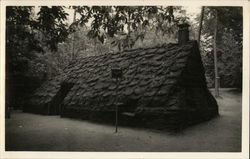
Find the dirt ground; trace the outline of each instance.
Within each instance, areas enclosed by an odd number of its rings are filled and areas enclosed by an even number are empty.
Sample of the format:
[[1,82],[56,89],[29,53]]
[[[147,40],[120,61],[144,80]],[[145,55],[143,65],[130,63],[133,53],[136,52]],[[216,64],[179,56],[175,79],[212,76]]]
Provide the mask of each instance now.
[[118,133],[114,133],[115,129],[112,125],[104,125],[81,120],[65,118],[61,118],[58,116],[48,116],[25,113],[18,111],[12,112],[10,119],[6,119],[6,150],[9,151],[113,151],[130,152],[134,151],[143,152],[222,152],[241,152],[241,94],[225,89],[221,93],[221,98],[217,98],[220,116],[209,121],[188,128],[181,132],[173,134],[161,131],[123,127],[119,127]]

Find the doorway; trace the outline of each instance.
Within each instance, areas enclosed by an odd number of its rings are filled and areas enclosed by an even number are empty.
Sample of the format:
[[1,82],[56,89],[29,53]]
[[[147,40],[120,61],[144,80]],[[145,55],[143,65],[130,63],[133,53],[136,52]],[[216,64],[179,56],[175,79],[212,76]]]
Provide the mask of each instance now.
[[71,83],[64,83],[66,82],[62,83],[60,89],[54,97],[51,102],[50,105],[49,115],[60,115],[61,113],[61,105],[64,99],[70,90],[73,86],[75,84]]

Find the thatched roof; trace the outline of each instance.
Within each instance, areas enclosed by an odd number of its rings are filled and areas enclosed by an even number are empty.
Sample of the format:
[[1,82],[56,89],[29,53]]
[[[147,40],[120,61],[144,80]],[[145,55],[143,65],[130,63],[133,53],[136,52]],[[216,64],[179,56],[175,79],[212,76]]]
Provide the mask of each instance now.
[[[177,44],[170,44],[149,48],[144,48],[129,50],[114,54],[107,54],[99,56],[94,56],[80,59],[74,62],[65,69],[65,74],[59,76],[52,80],[48,81],[39,89],[37,91],[32,98],[32,105],[44,105],[52,100],[60,88],[61,83],[73,83],[73,86],[63,101],[63,104],[66,109],[81,109],[109,111],[113,111],[115,103],[119,103],[124,107],[128,107],[133,106],[138,111],[150,107],[153,109],[160,109],[159,111],[163,111],[162,109],[179,109],[175,105],[176,100],[170,100],[170,96],[176,83],[180,80],[183,71],[187,63],[187,59],[193,52],[196,42],[190,41],[185,45],[181,46]],[[116,84],[115,80],[111,78],[111,68],[119,66],[123,71],[123,77],[120,81],[117,91],[118,99],[116,97]]]

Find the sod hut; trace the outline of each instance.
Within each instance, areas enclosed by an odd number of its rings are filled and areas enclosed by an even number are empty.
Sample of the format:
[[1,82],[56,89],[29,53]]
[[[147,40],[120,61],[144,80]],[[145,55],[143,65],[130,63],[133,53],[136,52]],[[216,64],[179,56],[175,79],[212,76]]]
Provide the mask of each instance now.
[[[198,47],[197,42],[188,40],[188,26],[181,25],[178,44],[166,44],[161,46],[128,50],[119,53],[88,57],[79,59],[74,61],[65,69],[65,73],[54,78],[44,83],[41,88],[36,91],[25,108],[25,111],[47,114],[59,114],[64,117],[80,117],[78,118],[110,122],[114,122],[116,107],[118,107],[119,124],[136,124],[157,127],[166,127],[169,125],[186,125],[210,119],[218,114],[218,107],[216,101],[207,88],[206,80],[204,74],[204,69]],[[122,77],[117,81],[111,77],[111,69],[119,67],[122,71]]]

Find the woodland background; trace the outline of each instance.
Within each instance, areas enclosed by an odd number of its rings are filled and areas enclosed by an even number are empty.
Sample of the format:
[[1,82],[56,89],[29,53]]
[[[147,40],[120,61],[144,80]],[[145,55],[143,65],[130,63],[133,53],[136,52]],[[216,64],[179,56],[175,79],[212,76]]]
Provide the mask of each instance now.
[[[177,25],[181,23],[186,22],[190,24],[190,39],[199,39],[201,54],[206,73],[207,84],[209,88],[214,87],[214,34],[217,27],[216,46],[218,62],[218,72],[220,79],[220,87],[242,89],[242,7],[203,7],[203,11],[192,18],[186,14],[185,8],[173,6],[77,6],[68,7],[60,6],[24,7],[16,6],[8,6],[6,9],[6,104],[17,108],[37,88],[44,82],[63,72],[64,68],[73,60],[84,57],[109,53],[120,51],[131,48],[149,47],[166,43],[173,43],[177,42]],[[70,23],[68,19],[73,17],[73,22]],[[73,11],[73,14],[69,14],[69,10]]]

